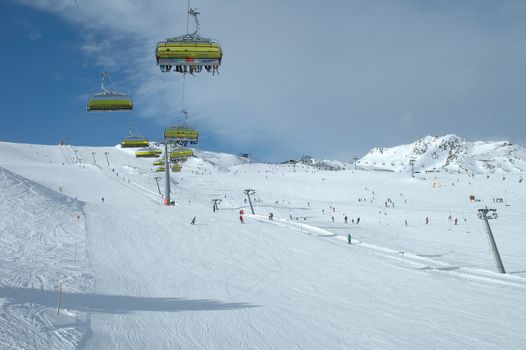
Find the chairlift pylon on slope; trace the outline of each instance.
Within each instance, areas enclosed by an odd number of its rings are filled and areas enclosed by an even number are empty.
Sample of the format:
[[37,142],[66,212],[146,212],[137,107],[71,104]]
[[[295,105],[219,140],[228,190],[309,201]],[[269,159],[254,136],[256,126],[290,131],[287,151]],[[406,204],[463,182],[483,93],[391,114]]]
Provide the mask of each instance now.
[[101,72],[101,92],[92,95],[88,98],[87,107],[88,112],[97,112],[129,111],[133,109],[133,102],[130,95],[123,93],[107,90],[104,86],[104,81],[108,76],[108,72]]
[[195,9],[189,9],[188,15],[194,17],[196,27],[195,32],[172,38],[168,38],[164,41],[159,42],[156,47],[155,56],[161,72],[170,72],[174,66],[174,72],[193,74],[201,72],[203,67],[208,72],[214,74],[217,72],[222,60],[223,52],[219,43],[211,39],[202,37],[198,34],[200,26],[197,16],[200,13]]
[[197,144],[199,135],[198,131],[187,124],[187,111],[182,111],[185,116],[185,121],[181,124],[176,126],[172,126],[165,128],[164,133],[164,138],[172,141],[185,147],[188,142],[191,144]]
[[121,148],[133,148],[148,147],[149,145],[148,139],[146,137],[134,135],[132,132],[132,126],[130,122],[129,127],[129,135],[121,140]]

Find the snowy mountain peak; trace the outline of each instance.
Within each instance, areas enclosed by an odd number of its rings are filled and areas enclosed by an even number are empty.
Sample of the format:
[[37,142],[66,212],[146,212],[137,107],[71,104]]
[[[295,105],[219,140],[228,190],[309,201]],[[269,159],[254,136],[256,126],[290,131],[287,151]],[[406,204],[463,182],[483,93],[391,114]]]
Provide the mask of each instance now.
[[526,149],[507,141],[491,142],[478,141],[470,142],[454,134],[450,134],[443,136],[427,136],[410,144],[397,146],[389,148],[375,147],[357,163],[363,168],[368,169],[400,172],[411,171],[410,159],[414,159],[414,170],[427,172],[438,171],[453,171],[474,173],[487,172],[521,172],[526,171]]

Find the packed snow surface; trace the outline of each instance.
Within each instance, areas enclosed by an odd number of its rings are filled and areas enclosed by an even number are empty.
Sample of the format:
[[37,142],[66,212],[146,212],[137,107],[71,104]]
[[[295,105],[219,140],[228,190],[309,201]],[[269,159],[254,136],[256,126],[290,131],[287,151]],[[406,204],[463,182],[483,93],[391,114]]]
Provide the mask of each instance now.
[[[327,171],[307,165],[255,164],[231,155],[196,151],[196,156],[184,163],[182,172],[171,175],[173,206],[163,206],[159,191],[164,191],[164,174],[154,173],[151,159],[136,159],[131,151],[113,147],[46,146],[0,142],[0,348],[19,349],[520,349],[526,348],[526,240],[523,229],[526,225],[526,182],[522,181],[523,173],[487,174],[419,173],[413,179],[410,174],[359,170]],[[497,273],[477,208],[497,208],[498,219],[490,221],[507,273]],[[255,215],[251,215],[244,189],[255,189],[253,200]],[[211,199],[221,199],[217,213],[212,211]],[[239,210],[245,211],[244,224],[240,224]]]

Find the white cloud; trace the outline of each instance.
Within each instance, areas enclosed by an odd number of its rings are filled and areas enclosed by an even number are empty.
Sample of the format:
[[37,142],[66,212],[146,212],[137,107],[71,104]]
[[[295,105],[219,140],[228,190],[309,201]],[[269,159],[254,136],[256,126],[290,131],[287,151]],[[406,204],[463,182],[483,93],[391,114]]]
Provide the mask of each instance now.
[[[285,2],[279,1],[234,0],[230,1],[193,0],[191,5],[201,10],[201,34],[219,39],[224,47],[224,60],[220,75],[215,77],[206,74],[187,78],[185,108],[190,111],[191,120],[206,132],[224,140],[226,144],[239,144],[245,147],[256,144],[265,149],[249,151],[257,155],[305,153],[320,157],[342,154],[347,148],[365,152],[374,144],[406,143],[425,134],[439,134],[455,126],[456,133],[466,137],[482,137],[493,132],[482,122],[474,125],[473,120],[488,121],[504,112],[512,122],[525,112],[526,104],[519,93],[526,91],[526,84],[523,77],[526,72],[525,25],[526,2],[489,0],[482,5],[469,2],[425,2],[412,0],[374,1],[365,0],[322,2],[293,0]],[[122,89],[133,93],[137,115],[155,122],[161,127],[174,122],[181,109],[182,76],[174,74],[161,74],[155,63],[154,50],[157,41],[184,32],[186,24],[186,3],[172,1],[78,0],[97,45],[101,46],[105,63],[127,80],[116,82]],[[60,15],[66,20],[82,24],[72,0],[18,0],[22,3]],[[89,55],[94,55],[93,40],[87,40],[82,49]],[[522,128],[500,125],[512,135]]]

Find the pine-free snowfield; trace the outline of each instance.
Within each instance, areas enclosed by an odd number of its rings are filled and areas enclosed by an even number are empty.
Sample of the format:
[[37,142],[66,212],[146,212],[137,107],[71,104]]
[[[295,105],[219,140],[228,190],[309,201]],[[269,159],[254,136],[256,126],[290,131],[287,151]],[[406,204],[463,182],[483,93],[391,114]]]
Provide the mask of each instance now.
[[[414,180],[407,174],[347,170],[338,172],[318,171],[302,166],[247,164],[233,156],[203,152],[183,165],[183,173],[172,175],[173,208],[162,206],[150,160],[135,159],[132,153],[116,148],[49,146],[0,143],[1,186],[0,253],[2,260],[0,271],[0,348],[176,349],[526,349],[526,240],[524,236],[526,183],[519,183],[521,174],[491,175],[419,174]],[[508,275],[498,275],[476,210],[486,206],[498,209],[499,218],[491,223]],[[239,209],[250,212],[242,190],[255,188],[255,216],[246,215],[244,224],[239,223]],[[56,316],[57,288],[62,282],[61,315]],[[218,212],[213,213],[210,201],[215,198],[223,199]],[[352,234],[353,244],[347,245],[347,233]],[[468,202],[471,194],[482,201]],[[494,203],[492,198],[502,198],[504,203]],[[274,220],[268,220],[269,211],[274,213]],[[196,225],[189,224],[196,215]]]

